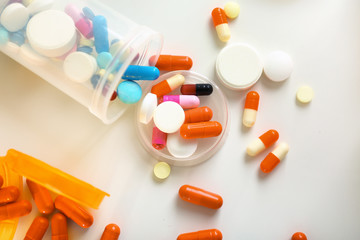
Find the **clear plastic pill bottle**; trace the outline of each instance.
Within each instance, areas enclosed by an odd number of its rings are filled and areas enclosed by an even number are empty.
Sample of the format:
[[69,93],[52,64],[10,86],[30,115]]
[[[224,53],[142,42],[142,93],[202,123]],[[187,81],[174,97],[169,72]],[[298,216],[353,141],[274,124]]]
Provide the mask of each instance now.
[[[116,95],[117,86],[123,81],[130,65],[139,66],[148,66],[156,61],[148,61],[153,56],[158,57],[162,48],[163,40],[162,35],[145,26],[140,26],[121,14],[104,5],[100,1],[88,0],[0,0],[0,50],[7,55],[59,89],[86,107],[106,124],[112,123],[122,115],[129,105],[121,101]],[[135,81],[142,87],[149,84],[149,81]],[[137,76],[131,76],[133,81]],[[133,71],[130,75],[134,75]]]

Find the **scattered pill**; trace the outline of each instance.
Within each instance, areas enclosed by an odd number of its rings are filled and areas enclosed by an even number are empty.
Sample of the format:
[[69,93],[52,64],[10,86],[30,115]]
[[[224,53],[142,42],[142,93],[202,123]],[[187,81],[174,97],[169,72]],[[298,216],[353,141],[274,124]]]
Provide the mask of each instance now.
[[201,189],[200,188],[188,185],[184,185],[180,187],[179,191],[179,195],[182,200],[198,205],[213,209],[218,209],[222,206],[223,202],[223,200],[221,196],[217,194]]
[[213,114],[212,110],[208,107],[204,106],[204,107],[197,108],[185,111],[185,119],[184,123],[190,123],[203,122],[210,121],[212,118]]
[[29,228],[24,239],[25,240],[42,240],[46,232],[49,225],[49,222],[47,218],[40,216],[39,216],[35,218]]
[[153,127],[152,138],[152,145],[155,149],[160,150],[164,149],[166,145],[167,139],[167,133],[165,133],[161,131],[156,127]]
[[65,197],[59,195],[59,196],[56,197],[55,202],[55,208],[62,212],[65,215],[69,218],[73,220],[75,223],[84,228],[89,228],[93,223],[93,216],[87,211],[79,205],[73,201]]
[[165,95],[162,97],[162,101],[165,102],[170,101],[178,103],[182,108],[186,109],[195,108],[199,106],[200,105],[200,101],[198,97],[193,95]]
[[77,48],[77,51],[83,52],[88,54],[92,54],[93,52],[93,48],[88,46],[81,46]]
[[139,121],[144,124],[148,124],[151,120],[153,116],[154,110],[156,109],[158,102],[157,97],[156,95],[151,93],[147,93],[144,98],[141,105],[139,116]]
[[154,65],[161,71],[167,71],[184,70],[188,70],[192,68],[193,62],[191,58],[187,56],[183,56],[165,55],[160,55],[158,58],[157,62],[155,64],[155,57],[157,56],[153,56],[149,59],[149,63],[150,65]]
[[5,204],[9,203],[14,202],[19,198],[20,194],[19,190],[17,187],[13,186],[8,186],[0,189],[0,204]]
[[154,175],[157,179],[162,180],[166,179],[170,174],[171,170],[171,168],[168,163],[164,162],[159,162],[154,166],[153,173],[154,171]]
[[207,121],[209,122],[205,122],[191,123],[183,124],[180,129],[180,134],[183,138],[187,139],[198,138],[204,138],[215,137],[221,134],[222,130],[222,126],[219,122],[215,121]]
[[233,19],[237,17],[238,17],[238,16],[240,12],[240,7],[238,3],[231,1],[229,2],[227,2],[224,7],[224,11],[227,17],[231,19]]
[[301,232],[297,232],[293,234],[291,240],[307,240],[307,238],[305,234]]
[[20,53],[21,57],[29,62],[34,65],[43,65],[47,63],[48,59],[45,57],[39,54],[31,48],[29,44],[25,43],[27,44],[23,44],[20,48]]
[[5,7],[1,14],[0,19],[0,23],[10,32],[15,32],[20,30],[25,26],[28,21],[29,17],[29,12],[27,8],[23,5],[20,3],[12,3]]
[[108,52],[102,52],[100,53],[99,53],[96,59],[98,66],[103,69],[106,69],[107,67],[111,62],[113,58],[111,54]]
[[180,90],[183,95],[194,95],[198,96],[211,95],[212,91],[213,93],[213,88],[211,84],[185,84],[183,85],[182,85]]
[[174,75],[174,76],[160,82],[153,86],[151,90],[151,93],[153,93],[160,97],[169,93],[180,86],[185,82],[185,80],[184,76],[180,74],[179,74]]
[[92,19],[93,27],[94,42],[97,53],[105,52],[109,52],[109,46],[108,33],[107,22],[105,17],[101,15],[97,15]]
[[73,81],[80,83],[86,82],[86,81],[90,80],[92,76],[96,73],[97,67],[96,61],[94,57],[88,54],[81,52],[73,52],[67,56],[63,64],[63,69],[66,76]]
[[3,186],[4,180],[2,176],[0,174],[0,188]]
[[84,14],[82,12],[76,5],[72,4],[67,4],[65,8],[65,13],[66,13],[72,18],[74,22],[76,27],[83,36],[87,38],[91,38],[93,37],[92,24],[89,19],[85,18]]
[[42,186],[27,179],[26,181],[27,185],[28,186],[35,203],[40,213],[45,214],[49,214],[53,212],[54,208],[54,204],[51,196],[49,190]]
[[41,54],[47,57],[58,57],[62,56],[67,53],[72,49],[76,43],[77,36],[76,31],[73,20],[65,13],[61,11],[55,10],[47,10],[37,14],[32,17],[28,23],[26,30],[27,38],[32,48]]
[[271,172],[285,157],[289,150],[289,147],[287,143],[281,143],[270,153],[269,153],[261,163],[260,168],[263,171],[261,172],[267,173]]
[[297,91],[296,97],[299,102],[303,103],[307,103],[311,102],[314,96],[314,92],[312,88],[309,86],[301,86]]
[[122,77],[123,79],[130,80],[155,80],[159,77],[160,73],[158,69],[155,67],[147,66],[133,65],[129,65]]
[[182,107],[178,104],[174,102],[168,101],[170,102],[164,102],[158,105],[154,112],[153,118],[156,127],[163,132],[168,133],[173,133],[179,130],[184,121],[185,117],[184,111]]
[[115,224],[110,224],[106,226],[100,240],[118,240],[118,239],[120,235],[120,227]]
[[137,83],[133,81],[124,81],[120,83],[117,88],[117,94],[119,99],[123,102],[127,104],[133,104],[137,102],[141,99],[142,91],[142,90],[138,83]]
[[263,64],[259,54],[256,49],[246,44],[239,43],[230,45],[222,49],[217,58],[216,63],[216,72],[219,79],[225,86],[231,89],[236,90],[240,90],[247,89],[254,85],[258,80],[262,74],[263,68]]
[[217,229],[210,229],[206,230],[203,230],[195,232],[185,233],[179,235],[177,239],[178,240],[222,240],[222,233]]
[[291,76],[293,69],[293,62],[290,56],[286,53],[282,51],[275,51],[271,53],[270,53],[266,58],[264,66],[264,72],[267,77],[271,80],[276,82],[280,82],[285,80],[289,78]]
[[252,127],[255,123],[258,109],[259,101],[260,96],[259,95],[256,91],[252,91],[248,93],[246,97],[244,110],[243,115],[243,125],[247,127]]
[[4,28],[0,26],[0,45],[2,45],[6,44],[9,40],[9,35],[8,31]]
[[195,152],[198,146],[198,140],[196,139],[185,139],[180,136],[179,132],[174,132],[176,133],[169,134],[167,138],[167,149],[171,155],[177,158],[187,158],[193,155]]
[[248,155],[251,156],[255,156],[264,150],[272,145],[278,140],[279,136],[278,132],[275,130],[271,129],[263,134],[258,138],[254,140],[248,145],[246,150]]
[[18,46],[22,46],[25,42],[25,37],[23,32],[21,31],[16,32],[10,33],[9,38],[10,41],[18,45]]
[[52,235],[51,233],[52,239],[53,240],[68,240],[67,220],[64,215],[60,213],[57,213],[53,215],[51,219],[51,229]]
[[20,200],[20,201],[0,206],[0,221],[16,218],[27,215],[31,212],[32,208],[32,206],[30,202],[26,200]]
[[229,30],[228,22],[226,18],[226,15],[224,10],[220,8],[214,8],[212,12],[212,17],[214,25],[216,29],[217,34],[219,38],[222,42],[227,42],[231,37],[230,28]]

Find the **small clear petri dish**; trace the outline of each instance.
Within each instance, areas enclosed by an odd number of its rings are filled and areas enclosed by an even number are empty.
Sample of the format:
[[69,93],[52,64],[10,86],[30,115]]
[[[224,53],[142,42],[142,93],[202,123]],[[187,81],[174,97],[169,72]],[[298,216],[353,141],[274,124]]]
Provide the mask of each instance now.
[[[152,145],[152,132],[154,125],[153,119],[147,124],[140,123],[139,119],[141,104],[138,104],[136,114],[137,127],[136,125],[137,134],[142,145],[151,156],[160,161],[163,161],[175,166],[190,166],[198,164],[207,160],[217,152],[221,148],[225,141],[227,136],[230,123],[230,114],[226,97],[224,95],[219,87],[212,81],[203,75],[190,71],[179,70],[167,73],[160,76],[160,77],[144,90],[142,98],[139,102],[141,103],[145,95],[151,91],[152,86],[177,74],[182,74],[185,78],[185,84],[208,83],[213,86],[213,93],[209,96],[199,96],[200,100],[200,107],[206,106],[212,109],[213,113],[212,121],[218,121],[222,126],[222,131],[220,135],[216,137],[198,139],[198,146],[194,154],[186,158],[177,158],[170,154],[166,147],[161,150],[155,149]],[[179,88],[171,92],[170,95],[181,95],[180,88]]]

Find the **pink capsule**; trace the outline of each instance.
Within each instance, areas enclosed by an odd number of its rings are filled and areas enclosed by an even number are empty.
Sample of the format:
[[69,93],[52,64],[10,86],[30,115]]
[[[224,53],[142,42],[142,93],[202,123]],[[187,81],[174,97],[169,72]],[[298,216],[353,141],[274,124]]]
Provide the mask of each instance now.
[[178,103],[182,108],[187,109],[195,108],[199,106],[200,105],[200,101],[198,97],[193,95],[164,95],[162,99],[162,102],[171,101]]
[[86,18],[82,12],[76,5],[72,4],[68,4],[65,9],[65,11],[73,20],[77,29],[79,30],[81,34],[87,38],[92,38],[93,36],[92,25],[91,21],[90,21]]
[[155,149],[160,150],[162,150],[166,145],[167,135],[168,134],[161,131],[156,127],[154,127],[153,130],[152,141],[152,145]]

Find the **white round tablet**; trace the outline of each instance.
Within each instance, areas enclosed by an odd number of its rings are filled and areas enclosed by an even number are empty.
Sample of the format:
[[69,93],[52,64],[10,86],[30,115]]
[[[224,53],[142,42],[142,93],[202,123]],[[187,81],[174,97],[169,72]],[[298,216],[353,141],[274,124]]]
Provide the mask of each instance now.
[[170,154],[177,158],[185,158],[189,157],[194,154],[197,148],[198,144],[198,140],[196,139],[185,139],[180,136],[179,132],[175,132],[177,133],[169,134],[167,137],[167,141],[166,146]]
[[29,44],[23,44],[20,48],[20,53],[21,57],[25,59],[29,62],[36,65],[45,65],[48,60],[47,58],[39,54],[32,49]]
[[28,21],[29,17],[29,12],[27,8],[23,5],[19,3],[12,3],[5,8],[1,14],[0,21],[1,25],[3,25],[7,30],[11,32],[15,32],[20,30],[25,26]]
[[304,103],[309,103],[313,98],[314,94],[313,89],[309,86],[301,86],[297,91],[296,97],[299,102]]
[[63,67],[65,75],[70,79],[76,82],[82,83],[87,81],[91,79],[91,78],[95,73],[97,69],[97,66],[96,61],[94,57],[88,54],[81,52],[73,52],[67,56],[63,64]]
[[150,93],[148,93],[144,98],[142,102],[140,110],[139,121],[144,124],[148,124],[151,120],[153,116],[154,111],[156,108],[158,103],[157,99],[157,95]]
[[41,54],[48,57],[57,57],[61,56],[65,54],[73,48],[76,43],[77,36],[75,26],[73,21],[70,16],[65,13],[61,11],[55,10],[47,10],[37,14],[32,17],[28,23],[26,32],[30,44],[32,48]]
[[276,82],[280,82],[285,80],[289,78],[291,76],[293,69],[293,62],[290,56],[286,53],[282,51],[275,51],[271,53],[270,53],[266,58],[264,66],[264,72],[267,77],[271,80]]
[[260,77],[262,73],[263,68],[263,64],[261,59],[257,51],[252,47],[248,45],[239,43],[225,47],[219,54],[216,61],[216,71],[219,78],[222,83],[227,87],[234,90],[239,90],[246,89],[250,87],[256,83]]
[[28,5],[27,9],[28,9],[30,14],[33,15],[39,12],[50,9],[52,6],[54,2],[54,0],[34,0]]
[[153,119],[154,117],[154,122],[157,128],[163,132],[168,133],[173,133],[179,130],[185,119],[185,114],[183,108],[178,104],[174,102],[168,101],[169,102],[164,102],[157,106],[157,107],[154,112]]

